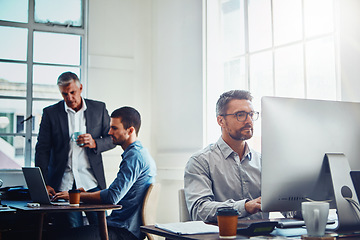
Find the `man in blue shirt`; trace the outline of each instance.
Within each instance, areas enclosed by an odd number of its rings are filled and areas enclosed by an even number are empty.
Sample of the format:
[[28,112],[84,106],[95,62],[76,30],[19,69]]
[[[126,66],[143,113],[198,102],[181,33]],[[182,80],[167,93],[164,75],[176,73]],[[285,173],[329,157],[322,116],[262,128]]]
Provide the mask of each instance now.
[[[137,138],[141,123],[141,118],[139,112],[133,108],[129,107],[123,107],[114,111],[111,115],[111,120],[109,134],[112,138],[114,144],[121,146],[124,151],[117,176],[110,186],[106,189],[95,192],[81,192],[80,200],[83,202],[96,203],[106,203],[123,205],[121,210],[113,210],[111,214],[107,219],[109,239],[124,239],[128,240],[135,239],[144,239],[140,229],[141,223],[141,213],[143,200],[149,185],[155,181],[156,170],[156,166],[153,159]],[[64,236],[56,236],[65,239],[100,239],[98,228],[92,225],[83,227],[72,229]],[[68,199],[68,192],[62,192],[55,195],[55,199],[60,198]]]

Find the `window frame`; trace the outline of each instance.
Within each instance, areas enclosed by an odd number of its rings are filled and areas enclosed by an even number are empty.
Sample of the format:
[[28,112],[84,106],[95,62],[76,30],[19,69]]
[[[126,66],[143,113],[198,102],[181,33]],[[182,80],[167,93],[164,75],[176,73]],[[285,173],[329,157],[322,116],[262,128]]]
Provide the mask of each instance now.
[[[87,60],[88,52],[88,0],[82,0],[82,20],[83,24],[82,27],[78,27],[66,25],[56,24],[36,23],[34,19],[35,0],[28,0],[28,23],[5,21],[0,20],[0,26],[7,27],[24,28],[28,30],[27,47],[27,56],[26,60],[18,60],[0,59],[0,62],[7,63],[18,63],[27,64],[26,92],[26,96],[12,96],[0,95],[0,99],[10,100],[8,101],[17,100],[26,100],[26,108],[25,110],[26,116],[23,117],[28,120],[24,122],[26,131],[23,133],[1,133],[0,136],[9,136],[13,137],[20,136],[25,137],[24,166],[30,166],[32,162],[32,149],[34,137],[37,137],[38,133],[33,133],[33,110],[33,101],[58,101],[60,98],[45,98],[33,97],[33,69],[34,65],[58,66],[69,67],[74,67],[74,65],[42,63],[34,63],[33,58],[34,36],[34,32],[37,31],[52,33],[69,34],[79,35],[81,37],[80,50],[80,65],[76,66],[80,68],[80,74],[79,78],[86,84],[87,78],[87,68],[88,64]],[[85,96],[87,91],[82,91]]]
[[[250,51],[249,42],[249,23],[248,2],[251,0],[244,0],[240,7],[244,15],[244,53],[228,56],[222,56],[221,44],[223,44],[222,36],[223,32],[223,21],[221,9],[223,4],[227,0],[219,0],[215,1],[209,0],[204,0],[205,13],[204,20],[204,29],[205,27],[204,41],[206,52],[204,56],[205,67],[204,88],[205,95],[204,100],[204,138],[203,145],[205,146],[215,141],[218,137],[218,126],[216,122],[215,111],[215,104],[220,94],[227,90],[225,84],[225,72],[226,74],[225,64],[237,61],[241,62],[244,66],[245,70],[240,77],[245,80],[237,85],[250,92],[255,82],[251,80],[251,57],[258,54],[270,52],[272,60],[272,96],[278,96],[276,90],[275,56],[276,50],[286,47],[301,44],[303,49],[303,65],[302,67],[304,75],[303,79],[304,89],[304,98],[308,98],[308,77],[306,74],[306,44],[311,41],[329,37],[333,37],[334,55],[334,62],[335,68],[334,72],[335,82],[336,100],[341,100],[340,67],[339,58],[338,13],[338,0],[331,0],[333,11],[333,31],[329,33],[320,34],[316,36],[306,37],[305,33],[304,6],[305,0],[301,0],[302,28],[302,39],[288,43],[276,44],[274,38],[274,19],[273,0],[269,0],[271,15],[271,46],[263,49]],[[257,128],[256,135],[261,134],[260,121],[256,122]],[[256,101],[260,101],[261,96],[256,95],[252,92]],[[216,85],[216,89],[211,88]],[[254,109],[259,111],[262,109]],[[255,140],[251,139],[250,142]]]

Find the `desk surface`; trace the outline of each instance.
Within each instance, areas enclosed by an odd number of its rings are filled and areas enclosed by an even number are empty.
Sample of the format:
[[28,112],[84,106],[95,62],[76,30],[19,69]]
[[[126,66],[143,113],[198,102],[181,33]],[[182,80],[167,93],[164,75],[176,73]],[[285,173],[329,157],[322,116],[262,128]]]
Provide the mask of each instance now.
[[[160,229],[156,227],[153,225],[149,225],[147,226],[141,226],[141,231],[147,233],[153,234],[155,235],[164,237],[169,240],[218,240],[220,239],[218,234],[217,233],[211,234],[204,234],[184,235],[180,235]],[[352,235],[351,232],[345,232],[339,233],[339,235],[343,234],[342,238],[339,239],[343,238],[347,240],[359,240],[360,236],[359,231],[356,231],[356,234]],[[301,239],[300,235],[297,237],[283,237],[280,239]],[[249,239],[249,237],[240,235],[237,235],[236,239]],[[268,239],[275,238],[277,237],[275,236],[268,236],[267,235]],[[239,223],[241,222],[240,220]]]
[[[157,228],[153,225],[148,225],[150,226],[141,226],[141,231],[152,234],[164,237],[168,239],[179,240],[206,240],[215,240],[220,239],[218,233],[210,234],[199,234],[183,235],[179,235]],[[243,239],[241,238],[236,238],[239,239]]]
[[[152,234],[164,237],[168,239],[181,240],[201,240],[205,239],[210,240],[220,239],[218,233],[204,234],[186,234],[180,235],[158,228],[153,225],[149,225],[147,226],[141,226],[141,231]],[[267,221],[271,222],[275,220],[266,220],[262,219],[252,220],[240,220],[239,218],[238,222],[238,226],[240,226],[244,224],[247,224],[257,222],[262,222]],[[249,237],[242,235],[237,235],[236,239],[249,239]]]
[[103,204],[81,204],[75,207],[68,205],[58,206],[60,205],[42,205],[39,207],[27,207],[27,201],[23,201],[3,200],[3,203],[11,208],[16,209],[16,212],[33,213],[39,216],[38,221],[38,228],[37,233],[38,239],[42,239],[43,223],[44,215],[48,213],[62,212],[81,211],[94,211],[98,212],[99,230],[100,237],[104,240],[108,240],[108,233],[106,221],[106,217],[105,210],[120,209],[123,207],[121,205]]
[[2,202],[8,206],[15,209],[25,211],[44,212],[42,211],[51,212],[72,211],[101,211],[117,209],[121,209],[122,205],[102,204],[80,204],[80,206],[73,207],[68,205],[42,205],[39,207],[27,207],[27,201],[4,200],[3,200]]

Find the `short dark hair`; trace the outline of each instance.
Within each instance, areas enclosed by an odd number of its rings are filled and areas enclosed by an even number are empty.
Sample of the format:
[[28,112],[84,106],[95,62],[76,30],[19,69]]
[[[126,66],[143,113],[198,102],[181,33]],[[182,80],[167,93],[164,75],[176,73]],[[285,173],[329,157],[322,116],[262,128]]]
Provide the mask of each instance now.
[[57,84],[59,86],[66,86],[72,82],[74,80],[78,87],[80,87],[80,81],[78,77],[75,73],[68,71],[63,73],[58,77]]
[[230,90],[220,95],[216,105],[216,116],[223,115],[221,114],[226,114],[227,109],[227,105],[231,100],[236,99],[243,100],[247,100],[252,101],[253,98],[250,92],[245,90]]
[[137,136],[140,129],[141,123],[141,117],[139,112],[135,109],[131,107],[127,106],[116,109],[112,112],[111,117],[112,118],[121,118],[121,121],[125,129],[127,129],[131,127],[132,125],[135,129],[136,133]]

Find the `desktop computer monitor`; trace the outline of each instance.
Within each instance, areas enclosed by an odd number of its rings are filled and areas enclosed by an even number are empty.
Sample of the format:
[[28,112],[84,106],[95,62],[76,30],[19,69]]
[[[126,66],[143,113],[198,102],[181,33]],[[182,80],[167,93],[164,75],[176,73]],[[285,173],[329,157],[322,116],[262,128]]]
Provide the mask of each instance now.
[[262,162],[261,190],[262,200],[262,211],[301,211],[301,202],[310,199],[320,201],[331,200],[330,206],[337,209],[340,228],[353,228],[360,225],[358,212],[355,205],[349,202],[352,198],[355,202],[359,202],[352,183],[350,175],[350,170],[360,170],[360,103],[273,97],[263,97],[261,114],[262,136],[261,144]]

